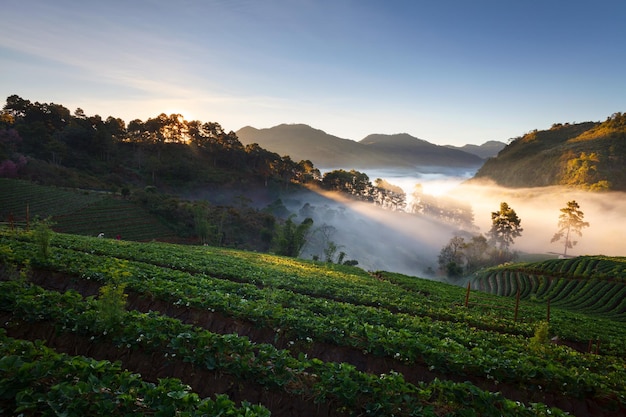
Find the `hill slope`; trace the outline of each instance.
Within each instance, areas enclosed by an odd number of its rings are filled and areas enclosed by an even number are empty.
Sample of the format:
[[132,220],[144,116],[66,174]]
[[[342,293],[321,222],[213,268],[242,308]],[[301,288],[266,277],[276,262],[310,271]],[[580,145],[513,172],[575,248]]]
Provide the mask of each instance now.
[[368,168],[434,166],[465,167],[479,167],[484,160],[472,154],[442,146],[435,145],[407,134],[387,135],[370,135],[359,142],[337,137],[303,124],[288,125],[284,124],[267,129],[257,129],[246,126],[235,133],[243,144],[257,143],[261,146],[282,155],[287,154],[295,160],[310,160],[317,166],[325,168],[354,168],[359,169]]
[[[121,360],[124,367],[151,380],[175,376],[204,397],[225,391],[237,401],[261,402],[276,416],[344,415],[345,410],[376,416],[409,416],[424,408],[428,415],[467,415],[467,410],[481,410],[481,415],[545,416],[562,414],[555,406],[576,415],[623,415],[625,408],[624,328],[618,322],[553,307],[551,332],[566,340],[585,342],[583,352],[544,341],[536,342],[535,326],[545,318],[545,305],[542,301],[522,302],[518,321],[511,298],[482,294],[485,300],[502,304],[498,312],[489,306],[462,307],[466,289],[417,278],[385,273],[371,274],[356,268],[213,247],[149,244],[57,234],[51,239],[49,256],[42,260],[33,235],[0,229],[0,262],[14,267],[31,264],[34,274],[25,271],[20,281],[10,277],[11,268],[0,269],[0,318],[7,335],[19,339],[39,339],[57,349],[100,359]],[[120,285],[127,290],[126,308],[112,316],[102,315],[102,301],[84,297],[99,293],[102,285]],[[591,356],[585,353],[588,334],[603,340]]]
[[534,131],[516,139],[500,152],[497,157],[487,160],[474,177],[476,179],[489,179],[500,185],[511,187],[534,187],[556,185],[572,186],[595,190],[609,189],[614,190],[626,190],[626,115],[616,113],[604,122],[588,122],[576,124],[555,124],[550,130]]

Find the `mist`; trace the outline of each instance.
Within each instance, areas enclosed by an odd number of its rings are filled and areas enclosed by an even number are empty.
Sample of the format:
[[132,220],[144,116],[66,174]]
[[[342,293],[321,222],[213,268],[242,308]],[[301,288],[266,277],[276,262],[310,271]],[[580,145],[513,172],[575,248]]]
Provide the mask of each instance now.
[[367,172],[370,178],[382,177],[404,189],[408,201],[416,183],[422,184],[424,193],[442,197],[449,197],[470,205],[474,214],[474,223],[478,228],[478,233],[486,234],[491,226],[491,212],[498,211],[501,202],[507,202],[516,212],[521,220],[522,235],[515,240],[513,250],[529,253],[563,253],[563,246],[561,242],[550,243],[552,237],[558,230],[558,220],[561,208],[566,207],[568,201],[576,200],[585,216],[584,220],[590,223],[590,227],[582,228],[582,237],[574,236],[578,242],[572,249],[568,249],[568,255],[589,255],[626,256],[626,245],[623,240],[626,235],[626,192],[591,192],[558,186],[534,188],[519,188],[513,189],[502,187],[489,183],[467,182],[476,171],[434,168],[413,174],[404,170],[375,171]]
[[[404,189],[408,204],[416,184],[422,184],[423,192],[442,198],[451,198],[472,207],[475,228],[471,234],[486,234],[491,226],[491,213],[499,210],[501,202],[507,202],[516,212],[521,220],[522,234],[510,249],[517,252],[557,257],[563,250],[563,242],[550,243],[558,229],[558,218],[568,201],[576,200],[584,214],[584,220],[590,223],[590,227],[582,228],[582,237],[574,236],[578,243],[566,252],[571,256],[588,255],[626,256],[626,245],[622,242],[626,232],[626,193],[618,192],[593,193],[561,187],[510,189],[489,184],[478,184],[465,182],[475,173],[464,170],[448,170],[444,171],[414,172],[386,170],[365,171],[372,182],[378,177]],[[333,227],[331,239],[345,255],[345,260],[356,260],[361,268],[372,271],[383,270],[433,278],[437,276],[437,255],[453,236],[464,234],[457,227],[428,216],[384,209],[369,203],[350,200],[337,193],[303,193],[283,202],[290,211],[298,215],[295,221],[302,221],[307,214],[314,219],[313,231],[329,226]],[[304,247],[301,257],[308,259],[316,256],[323,261],[322,242],[312,234],[309,244]],[[308,203],[310,210],[306,214],[301,208]]]
[[511,189],[490,185],[473,185],[464,184],[450,191],[452,196],[468,202],[472,205],[475,216],[475,223],[484,234],[491,226],[490,212],[499,210],[499,202],[507,202],[516,212],[521,220],[522,235],[515,240],[514,250],[530,253],[562,253],[564,248],[562,242],[551,243],[552,236],[558,231],[558,220],[561,213],[560,209],[566,207],[568,201],[575,200],[584,214],[584,220],[589,222],[590,226],[582,229],[582,237],[574,236],[578,243],[566,252],[572,256],[589,255],[626,256],[626,246],[623,241],[626,234],[626,192],[588,192],[562,187]]
[[[425,277],[433,277],[437,268],[437,256],[442,247],[454,235],[455,227],[435,220],[403,212],[386,210],[372,204],[347,199],[338,193],[304,193],[284,201],[285,206],[293,213],[299,215],[294,221],[299,222],[310,216],[315,221],[300,257],[307,259],[318,258],[325,261],[324,249],[329,240],[338,246],[337,254],[343,251],[346,255],[344,260],[357,260],[359,267],[369,271],[383,270]],[[333,228],[326,240],[320,236],[329,226]]]

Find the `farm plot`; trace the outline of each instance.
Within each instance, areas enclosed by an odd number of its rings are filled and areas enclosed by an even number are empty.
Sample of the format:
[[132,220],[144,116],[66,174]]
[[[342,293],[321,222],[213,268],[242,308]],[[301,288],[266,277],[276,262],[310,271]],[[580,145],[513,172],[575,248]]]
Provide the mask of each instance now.
[[536,288],[533,292],[523,291],[523,298],[546,302],[549,300],[552,306],[557,306],[572,311],[581,312],[623,322],[626,321],[626,259],[622,258],[597,256],[589,256],[563,260],[553,260],[527,264],[517,264],[487,269],[476,276],[475,282],[482,290],[510,297],[526,288]]
[[133,203],[113,196],[109,193],[101,193],[93,191],[68,190],[49,186],[42,186],[27,181],[7,179],[0,179],[0,221],[9,222],[10,218],[21,224],[36,217],[43,219],[51,217],[54,229],[60,232],[94,236],[104,233],[106,237],[113,238],[119,235],[124,239],[140,241],[174,239],[176,234],[147,211]]
[[108,197],[100,200],[75,212],[55,217],[55,229],[61,232],[74,234],[96,236],[102,233],[107,237],[112,238],[120,236],[124,239],[139,241],[149,240],[157,238],[162,239],[170,239],[175,237],[174,232],[161,223],[143,209],[129,201]]
[[[259,327],[274,331],[282,342],[295,342],[284,346],[306,353],[306,344],[324,343],[328,349],[361,351],[372,360],[377,357],[398,365],[429,368],[450,381],[471,379],[483,387],[504,387],[521,398],[546,400],[558,406],[561,398],[571,407],[583,398],[595,405],[594,398],[615,398],[610,403],[619,408],[623,398],[623,362],[611,356],[583,355],[561,346],[545,345],[538,350],[531,348],[527,338],[510,334],[476,329],[464,323],[461,315],[449,314],[447,321],[428,316],[429,307],[419,307],[420,314],[391,308],[398,299],[409,302],[411,298],[400,298],[400,294],[415,296],[413,303],[428,297],[447,299],[446,291],[437,291],[437,284],[429,281],[411,287],[411,278],[373,276],[354,268],[325,269],[320,265],[306,262],[298,269],[297,261],[265,256],[253,261],[237,251],[230,252],[212,248],[189,248],[187,254],[184,247],[111,241],[58,235],[49,259],[36,261],[33,266],[63,273],[69,281],[109,284],[120,279],[132,292],[182,308],[189,308],[207,315],[214,312],[249,323],[249,328]],[[34,257],[36,249],[27,236],[7,236],[3,241],[5,262],[21,264]],[[228,262],[224,261],[220,279],[208,274],[200,261],[202,252],[219,252],[221,258],[230,258],[233,267],[239,263],[240,276],[238,280],[228,279]],[[355,295],[347,302],[331,297],[316,281],[330,284],[334,275],[336,282],[344,282]],[[386,286],[386,296],[376,300],[385,307],[373,307],[369,285],[379,290]],[[175,261],[166,255],[168,251],[179,255],[177,268],[167,267],[164,263]],[[247,283],[243,277],[256,272],[256,284]],[[296,290],[288,289],[288,281],[297,281]],[[283,262],[290,265],[281,272]],[[440,288],[454,288],[439,283]],[[340,292],[339,285],[335,284],[335,291]],[[124,252],[125,260],[117,256]]]
[[[47,291],[35,286],[25,286],[21,283],[0,283],[1,289],[0,305],[3,312],[13,312],[11,316],[3,315],[7,331],[23,338],[33,331],[55,344],[60,349],[85,350],[97,357],[104,352],[130,367],[138,367],[149,358],[152,364],[159,363],[158,371],[177,369],[176,375],[187,375],[186,380],[198,391],[208,393],[213,390],[209,381],[228,380],[228,391],[237,397],[283,398],[267,404],[275,416],[311,415],[416,415],[465,415],[464,407],[475,407],[487,415],[563,415],[559,410],[536,404],[527,407],[504,398],[501,394],[485,392],[468,383],[455,383],[437,380],[430,383],[408,384],[399,373],[376,375],[359,372],[351,365],[325,362],[300,356],[296,358],[267,344],[255,344],[238,335],[220,335],[201,330],[164,316],[131,312],[121,314],[111,328],[111,321],[104,320],[96,300],[84,300],[74,292],[59,293]],[[188,395],[187,390],[178,390],[173,398],[181,398]],[[87,374],[85,383],[94,383],[91,374]],[[144,367],[146,371],[154,370],[154,366]]]
[[43,218],[50,216],[57,216],[76,211],[88,206],[100,200],[103,196],[94,192],[82,192],[74,190],[68,190],[47,186],[42,186],[26,181],[0,178],[0,220],[8,222],[8,216],[12,215],[18,221],[25,221],[27,214],[32,218],[36,216]]

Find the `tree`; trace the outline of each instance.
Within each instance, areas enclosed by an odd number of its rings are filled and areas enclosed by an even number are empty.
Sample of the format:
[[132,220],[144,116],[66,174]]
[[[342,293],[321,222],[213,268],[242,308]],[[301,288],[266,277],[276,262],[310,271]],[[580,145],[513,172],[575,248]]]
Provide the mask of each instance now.
[[583,221],[584,215],[576,201],[574,200],[568,202],[566,207],[560,209],[561,213],[558,224],[559,230],[555,234],[551,240],[552,243],[564,240],[564,249],[563,256],[567,256],[567,248],[573,248],[578,242],[571,239],[572,232],[580,237],[582,234],[581,229],[590,226],[588,222]]
[[278,231],[278,235],[275,242],[277,254],[292,257],[298,257],[303,247],[307,240],[309,230],[313,224],[313,220],[309,218],[304,219],[298,226],[292,220],[295,215],[291,215],[285,222],[281,230]]
[[490,240],[491,243],[498,247],[499,251],[499,259],[502,263],[511,259],[509,248],[514,242],[515,238],[520,236],[523,230],[520,226],[521,220],[516,213],[505,201],[500,204],[500,210],[491,213],[492,222],[492,226],[489,232]]
[[464,255],[463,250],[465,246],[465,242],[464,237],[454,236],[447,245],[442,248],[438,257],[438,260],[440,271],[445,273],[449,277],[457,277],[463,275]]
[[479,269],[489,265],[491,259],[492,249],[489,245],[487,239],[482,235],[472,236],[471,240],[464,245],[464,253],[466,261],[466,273],[472,273]]
[[195,206],[194,205],[193,210],[195,230],[197,234],[201,244],[208,244],[210,240],[212,228],[210,223],[208,220],[208,207],[202,204],[199,204]]
[[323,187],[333,191],[338,191],[353,195],[357,197],[364,197],[373,187],[369,180],[369,177],[364,173],[355,170],[347,171],[340,169],[325,173],[322,180]]

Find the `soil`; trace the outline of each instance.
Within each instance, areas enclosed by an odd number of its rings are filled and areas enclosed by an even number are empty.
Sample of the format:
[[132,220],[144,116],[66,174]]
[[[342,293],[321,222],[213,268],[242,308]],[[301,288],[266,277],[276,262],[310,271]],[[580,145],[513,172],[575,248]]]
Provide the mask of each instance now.
[[[468,381],[485,390],[502,393],[506,398],[524,403],[539,402],[561,409],[579,417],[597,416],[602,417],[626,416],[626,410],[607,411],[599,401],[577,399],[544,392],[532,392],[511,384],[496,384],[484,377],[449,375],[430,370],[425,364],[408,364],[388,358],[374,356],[353,348],[314,342],[294,345],[272,329],[263,327],[216,312],[175,305],[142,294],[128,292],[127,309],[143,312],[155,311],[216,333],[225,334],[235,333],[257,343],[270,343],[280,349],[288,349],[295,355],[301,352],[327,362],[350,363],[361,371],[377,374],[388,373],[393,370],[402,373],[407,382],[431,381],[435,378],[460,382]],[[137,350],[132,351],[100,343],[96,344],[83,337],[64,334],[58,337],[50,324],[40,323],[6,329],[9,336],[28,340],[43,339],[48,346],[69,354],[79,354],[101,360],[121,361],[124,368],[140,374],[146,381],[156,381],[160,378],[171,377],[179,378],[202,397],[209,397],[215,394],[226,393],[234,401],[245,401],[262,404],[270,410],[273,416],[342,416],[329,404],[315,404],[309,399],[269,390],[251,381],[244,381],[216,371],[201,370],[181,361],[163,362],[163,357],[155,358],[150,353]],[[36,271],[31,278],[33,282],[47,289],[59,291],[75,290],[84,296],[98,295],[100,286],[95,282],[55,272]],[[2,323],[7,322],[11,314],[2,313]]]

